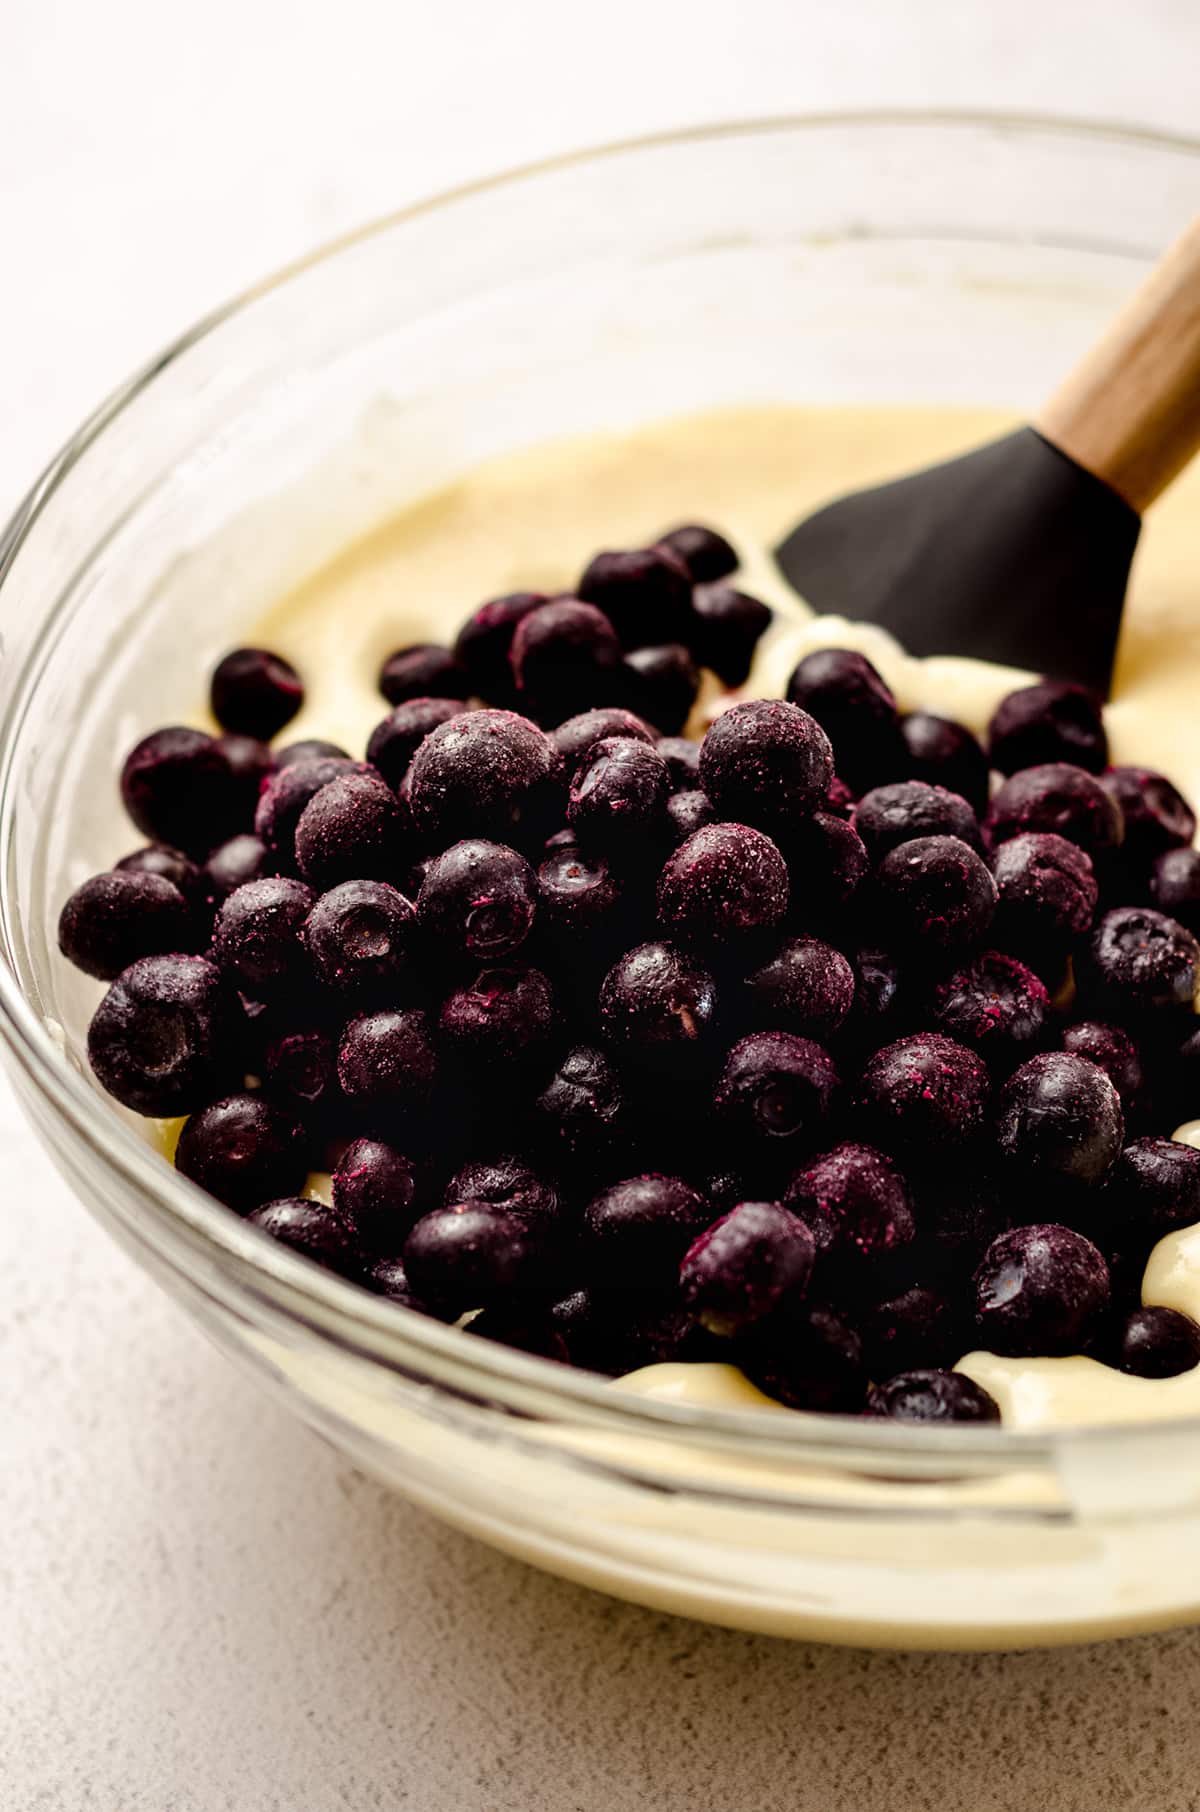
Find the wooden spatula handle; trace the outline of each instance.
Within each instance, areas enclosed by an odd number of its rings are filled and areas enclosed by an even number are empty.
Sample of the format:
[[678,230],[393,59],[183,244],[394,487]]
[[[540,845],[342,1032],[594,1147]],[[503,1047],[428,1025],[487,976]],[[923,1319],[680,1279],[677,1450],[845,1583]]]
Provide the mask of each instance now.
[[1124,307],[1102,339],[1053,394],[1034,424],[1044,437],[1112,487],[1141,513],[1200,449],[1200,217],[1177,240]]

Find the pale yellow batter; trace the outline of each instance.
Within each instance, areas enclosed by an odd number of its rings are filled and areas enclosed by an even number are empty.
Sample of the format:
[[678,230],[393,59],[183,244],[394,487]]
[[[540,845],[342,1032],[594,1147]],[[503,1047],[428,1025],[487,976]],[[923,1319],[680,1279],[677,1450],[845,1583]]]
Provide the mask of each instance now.
[[[597,548],[641,546],[681,520],[709,521],[736,542],[744,562],[737,582],[775,605],[778,620],[761,647],[746,693],[777,696],[806,648],[832,644],[860,646],[878,664],[905,709],[932,709],[982,729],[997,700],[1025,675],[960,659],[913,660],[882,632],[812,615],[779,578],[766,552],[797,519],[834,495],[957,453],[1012,425],[993,412],[779,408],[731,411],[657,425],[628,435],[559,443],[478,467],[453,485],[409,507],[275,604],[253,629],[253,639],[290,657],[305,678],[307,703],[286,737],[327,736],[358,753],[384,710],[375,682],[382,657],[406,641],[450,639],[458,624],[481,600],[513,589],[568,589]],[[1200,469],[1193,469],[1148,517],[1135,568],[1108,722],[1114,760],[1162,768],[1191,798],[1200,797],[1200,733],[1195,726],[1193,696],[1200,673]],[[1007,1424],[1027,1428],[1066,1423],[1156,1419],[1200,1413],[1200,1370],[1164,1382],[1128,1378],[1085,1358],[1018,1361],[971,1353],[960,1365],[996,1396]],[[1200,1319],[1200,1227],[1169,1236],[1156,1248],[1145,1276],[1144,1301],[1173,1305]],[[730,1367],[647,1367],[619,1387],[696,1403],[762,1400]],[[1200,1124],[1185,1135],[1200,1145]]]

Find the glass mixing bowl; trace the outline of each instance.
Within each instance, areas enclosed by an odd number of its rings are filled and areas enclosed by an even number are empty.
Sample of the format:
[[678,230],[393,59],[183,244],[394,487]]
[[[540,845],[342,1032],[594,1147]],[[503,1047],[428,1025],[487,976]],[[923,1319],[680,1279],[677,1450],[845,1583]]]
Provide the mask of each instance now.
[[136,1124],[97,1092],[82,1055],[97,988],[58,958],[54,922],[65,891],[125,847],[113,781],[120,754],[143,732],[195,706],[199,676],[266,603],[386,514],[488,455],[544,439],[744,401],[984,403],[1023,411],[1038,400],[1197,203],[1200,147],[1143,135],[1030,120],[863,116],[753,124],[624,145],[483,183],[386,221],[271,280],[184,337],[84,425],[17,512],[0,549],[0,941],[0,1007],[10,1069],[29,1116],[83,1201],[227,1351],[358,1463],[457,1525],[554,1571],[655,1606],[763,1631],[882,1644],[993,1647],[1078,1639],[1200,1617],[1200,1425],[1181,1423],[1030,1434],[992,1428],[924,1429],[775,1412],[698,1410],[637,1399],[606,1382],[476,1340],[371,1297],[272,1244],[169,1169]]

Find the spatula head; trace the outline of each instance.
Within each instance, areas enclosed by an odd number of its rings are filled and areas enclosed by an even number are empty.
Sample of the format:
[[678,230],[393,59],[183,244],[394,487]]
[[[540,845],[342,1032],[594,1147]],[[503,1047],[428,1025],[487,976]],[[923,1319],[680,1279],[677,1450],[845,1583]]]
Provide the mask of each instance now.
[[781,571],[812,608],[884,626],[912,653],[970,655],[1081,683],[1107,697],[1128,579],[1141,519],[1120,496],[1028,427],[972,452],[899,480],[837,500],[799,525],[775,551]]

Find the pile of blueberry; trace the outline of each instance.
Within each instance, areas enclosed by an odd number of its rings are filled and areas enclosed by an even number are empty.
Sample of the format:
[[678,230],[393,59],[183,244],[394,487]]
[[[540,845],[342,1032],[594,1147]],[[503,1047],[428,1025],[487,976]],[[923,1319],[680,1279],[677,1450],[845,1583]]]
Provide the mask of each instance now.
[[[126,810],[150,842],[70,896],[60,922],[62,951],[110,986],[89,1027],[89,1061],[105,1089],[140,1114],[187,1117],[175,1158],[181,1172],[288,1245],[399,1303],[531,1352],[612,1374],[670,1358],[729,1358],[775,1398],[799,1407],[917,1419],[995,1420],[996,1403],[951,1365],[974,1345],[1012,1356],[1086,1352],[1140,1376],[1170,1376],[1200,1360],[1200,1327],[1175,1311],[1139,1306],[1147,1253],[1164,1232],[1200,1219],[1200,1151],[1162,1136],[1200,1108],[1200,1035],[1192,1006],[1200,960],[1200,866],[1192,808],[1160,774],[1111,766],[1098,702],[1078,687],[1047,682],[1012,693],[994,715],[985,750],[962,725],[924,713],[904,716],[869,660],[845,649],[809,654],[792,673],[787,699],[733,703],[699,741],[683,738],[704,666],[728,686],[742,685],[770,611],[726,583],[737,556],[712,530],[686,527],[648,550],[597,555],[569,599],[518,593],[481,606],[449,647],[404,648],[384,663],[379,685],[390,705],[360,761],[326,742],[267,747],[301,706],[301,679],[275,654],[242,648],[217,666],[210,695],[222,735],[167,727],[137,744],[121,774]],[[300,1195],[310,1171],[332,1171],[332,1206]]]

